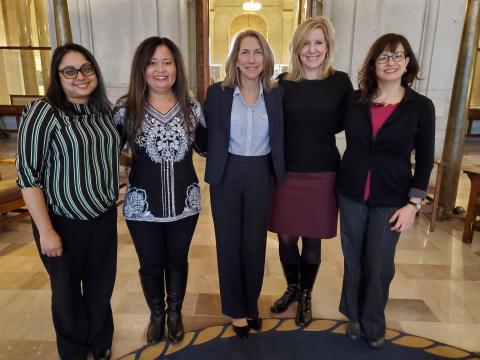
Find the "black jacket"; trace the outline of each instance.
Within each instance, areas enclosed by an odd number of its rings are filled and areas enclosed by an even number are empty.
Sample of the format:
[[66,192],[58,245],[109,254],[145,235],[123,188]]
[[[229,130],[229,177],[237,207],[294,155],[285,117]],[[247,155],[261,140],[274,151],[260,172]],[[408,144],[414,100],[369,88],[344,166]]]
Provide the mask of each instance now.
[[[222,88],[220,83],[216,83],[208,87],[204,106],[205,118],[207,124],[208,134],[207,159],[206,164],[205,181],[212,185],[219,184],[222,180],[227,160],[229,147],[230,135],[231,113],[234,89],[228,87]],[[283,89],[280,87],[275,87],[269,92],[264,91],[264,98],[269,124],[269,135],[273,168],[274,174],[278,182],[283,179],[285,172],[283,141],[283,113],[282,109]]]
[[[374,142],[373,138],[370,105],[359,105],[358,100],[359,91],[355,92],[348,101],[345,123],[345,130],[347,147],[342,159],[338,179],[338,190],[340,194],[355,200],[363,201],[365,187],[368,171],[371,170],[370,197],[369,204],[373,206],[386,207],[404,206],[408,200],[408,193],[411,188],[426,190],[433,165],[434,155],[435,125],[435,111],[432,101],[411,89],[407,88],[403,99],[395,110],[378,132]],[[411,152],[415,150],[415,171],[412,177]]]

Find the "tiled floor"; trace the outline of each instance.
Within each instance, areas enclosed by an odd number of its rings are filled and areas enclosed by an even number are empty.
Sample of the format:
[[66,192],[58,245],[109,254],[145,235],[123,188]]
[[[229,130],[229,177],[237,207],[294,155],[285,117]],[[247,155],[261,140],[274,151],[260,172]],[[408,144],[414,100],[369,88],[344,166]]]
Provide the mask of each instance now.
[[[440,222],[434,233],[427,233],[427,220],[421,216],[414,227],[401,237],[396,257],[397,271],[391,288],[387,314],[389,327],[450,344],[472,351],[480,351],[480,233],[476,233],[472,246],[461,243],[462,221]],[[25,220],[10,225],[0,232],[0,359],[56,359],[55,336],[51,320],[49,282],[32,241],[30,222]],[[208,187],[202,181],[203,208],[190,251],[190,273],[183,313],[187,330],[225,323],[229,320],[221,315],[213,230],[208,199]],[[138,262],[125,222],[119,217],[118,273],[112,302],[115,320],[114,357],[118,357],[145,344],[145,330],[149,316],[137,276]],[[323,242],[323,260],[313,294],[313,310],[316,317],[342,319],[342,315],[337,311],[342,280],[343,262],[339,238]],[[260,312],[263,317],[272,317],[268,306],[284,291],[284,282],[277,252],[278,247],[274,234],[269,234],[265,278],[260,304]],[[463,166],[480,165],[480,141],[468,144]],[[0,157],[10,157],[14,152],[14,138],[0,141]],[[469,188],[468,179],[462,175],[457,204],[465,206]],[[14,168],[1,164],[0,169],[3,179],[15,176]],[[198,173],[203,174],[205,161],[195,158]],[[293,317],[295,310],[293,306],[284,316]]]

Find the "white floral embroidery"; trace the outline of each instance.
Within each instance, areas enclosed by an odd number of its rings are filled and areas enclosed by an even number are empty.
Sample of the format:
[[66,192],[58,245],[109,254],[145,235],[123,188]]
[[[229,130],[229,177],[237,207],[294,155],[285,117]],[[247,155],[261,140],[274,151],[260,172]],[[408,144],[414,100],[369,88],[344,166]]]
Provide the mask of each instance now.
[[167,162],[178,162],[182,160],[188,150],[189,144],[189,140],[182,122],[183,116],[180,111],[178,103],[164,117],[161,113],[153,114],[154,109],[150,107],[146,109],[143,127],[143,132],[138,136],[136,141],[138,145],[145,148],[146,152],[152,161],[159,163],[163,160]]
[[185,207],[184,211],[192,211],[196,212],[200,211],[200,188],[198,184],[194,183],[188,187],[186,192]]
[[143,218],[153,218],[153,215],[148,211],[148,207],[147,194],[145,190],[134,187],[129,186],[126,193],[125,198],[124,212],[124,216],[129,219],[134,218],[134,219]]
[[123,97],[119,99],[115,105],[113,112],[113,119],[115,124],[118,125],[123,125],[125,121],[127,111],[126,106],[126,98]]

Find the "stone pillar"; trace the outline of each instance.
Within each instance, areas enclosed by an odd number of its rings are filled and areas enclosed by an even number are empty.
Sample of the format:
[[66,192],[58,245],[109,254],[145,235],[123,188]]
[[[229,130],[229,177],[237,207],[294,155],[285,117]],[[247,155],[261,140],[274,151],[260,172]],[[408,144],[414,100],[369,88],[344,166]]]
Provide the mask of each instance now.
[[443,207],[443,215],[447,216],[452,215],[457,195],[458,185],[466,131],[474,68],[477,52],[480,27],[480,0],[468,0],[464,24],[453,87],[446,132],[444,149],[442,158],[445,168],[440,191],[439,205]]
[[293,10],[283,10],[282,13],[282,43],[281,64],[288,64],[290,59],[289,46],[290,41],[285,39],[291,39],[293,32],[292,33],[293,27]]
[[[17,22],[20,46],[33,46],[30,18],[30,0],[17,0],[15,2],[16,6]],[[25,87],[25,93],[28,95],[39,95],[39,90],[36,77],[36,70],[34,54],[32,50],[20,50],[20,55],[22,67],[24,85]]]
[[[48,13],[47,10],[45,0],[34,0],[35,4],[35,13],[39,43],[39,46],[50,46],[49,35]],[[51,51],[41,50],[40,52],[42,72],[42,75],[45,92],[48,87],[50,75],[49,72],[51,55]]]
[[68,9],[67,0],[53,0],[53,5],[55,26],[56,42],[58,46],[68,43],[72,42],[72,34],[71,29]]

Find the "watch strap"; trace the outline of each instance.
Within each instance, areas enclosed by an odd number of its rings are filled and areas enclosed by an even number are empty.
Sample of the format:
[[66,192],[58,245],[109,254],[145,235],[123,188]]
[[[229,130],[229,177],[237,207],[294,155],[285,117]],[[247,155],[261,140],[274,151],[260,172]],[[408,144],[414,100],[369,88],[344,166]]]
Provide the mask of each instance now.
[[416,203],[410,200],[409,199],[408,204],[409,204],[416,208],[416,210],[420,210],[422,205],[420,204],[422,203]]

